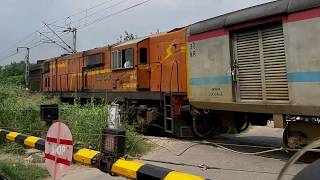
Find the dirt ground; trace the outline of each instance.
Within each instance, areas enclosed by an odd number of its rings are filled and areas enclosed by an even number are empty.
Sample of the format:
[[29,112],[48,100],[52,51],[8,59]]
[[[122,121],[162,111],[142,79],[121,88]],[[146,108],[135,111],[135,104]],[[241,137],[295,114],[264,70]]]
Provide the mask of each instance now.
[[[180,166],[161,163],[147,162],[145,163],[154,164],[160,166],[201,176],[210,179],[227,180],[231,180],[235,179],[240,180],[268,180],[276,179],[279,172],[288,159],[290,157],[284,152],[276,152],[260,155],[252,155],[240,154],[224,150],[224,149],[209,145],[194,145],[198,141],[193,139],[189,140],[179,140],[170,138],[156,137],[148,137],[153,142],[159,145],[154,150],[143,157],[144,159],[153,160],[166,161],[196,165],[204,164],[212,167],[216,167],[217,169],[206,170],[195,167]],[[209,140],[212,142],[216,142],[238,144],[264,145],[271,146],[280,147],[282,139],[282,129],[275,129],[268,127],[252,127],[248,132],[238,135],[225,135]],[[124,179],[120,177],[112,177],[95,169],[81,166],[74,166],[62,180],[71,180],[75,179],[80,180],[88,180],[90,179],[100,180],[110,179],[108,180],[119,179]],[[298,163],[291,168],[284,179],[290,179],[307,165],[303,163]],[[259,148],[253,148],[229,146],[228,147],[241,152],[252,152],[266,150]],[[185,150],[184,154],[180,154]],[[192,147],[188,149],[191,145]]]

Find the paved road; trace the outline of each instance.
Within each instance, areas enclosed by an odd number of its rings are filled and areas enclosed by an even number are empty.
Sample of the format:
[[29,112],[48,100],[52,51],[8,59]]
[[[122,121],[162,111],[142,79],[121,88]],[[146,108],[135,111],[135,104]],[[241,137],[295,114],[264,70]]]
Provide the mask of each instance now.
[[[142,158],[157,160],[179,162],[196,165],[205,164],[209,166],[222,168],[217,170],[206,170],[204,171],[198,168],[163,164],[148,162],[148,163],[157,165],[206,177],[210,179],[227,180],[231,180],[235,179],[240,180],[265,180],[276,179],[278,173],[289,157],[284,153],[280,152],[272,153],[265,155],[245,155],[226,151],[222,149],[207,145],[198,145],[193,147],[180,156],[175,156],[194,143],[190,141],[177,140],[168,138],[151,138],[153,142],[164,146],[170,150],[159,147]],[[246,133],[239,135],[225,135],[212,140],[211,141],[243,144],[266,145],[280,146],[281,142],[282,130],[265,127],[253,127]],[[100,180],[106,180],[123,179],[121,178],[115,178],[102,173],[95,169],[76,166],[62,179],[67,180],[77,179],[78,180],[87,180],[91,179]],[[285,179],[290,179],[306,165],[301,163],[293,166],[288,173]],[[237,148],[237,150],[245,152],[254,151],[262,151],[259,149]]]

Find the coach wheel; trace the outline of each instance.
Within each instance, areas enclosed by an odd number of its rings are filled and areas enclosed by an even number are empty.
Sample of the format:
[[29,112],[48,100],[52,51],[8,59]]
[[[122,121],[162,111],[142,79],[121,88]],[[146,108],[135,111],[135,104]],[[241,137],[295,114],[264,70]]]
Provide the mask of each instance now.
[[[312,128],[312,126],[318,126],[315,124],[304,122],[288,122],[288,124],[284,130],[283,135],[283,146],[288,149],[287,150],[286,152],[290,155],[292,155],[296,153],[296,149],[300,149],[304,147],[315,139],[314,134],[316,129]],[[309,163],[319,159],[320,157],[320,153],[316,152],[306,152],[299,160],[303,162]]]
[[5,177],[0,175],[0,180],[9,180]]
[[227,132],[228,128],[227,127],[223,127],[220,119],[213,113],[205,113],[197,111],[192,113],[193,119],[193,131],[196,136],[202,138],[210,136],[214,136],[219,135],[223,133]]
[[250,123],[246,116],[243,116],[238,119],[236,119],[235,124],[237,132],[239,133],[243,132],[249,128],[250,124]]

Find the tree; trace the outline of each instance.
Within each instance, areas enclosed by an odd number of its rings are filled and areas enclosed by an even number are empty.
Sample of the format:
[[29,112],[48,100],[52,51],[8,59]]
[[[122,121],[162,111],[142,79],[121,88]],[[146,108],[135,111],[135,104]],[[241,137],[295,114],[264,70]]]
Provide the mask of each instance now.
[[120,36],[118,41],[120,42],[124,42],[136,39],[138,38],[137,35],[132,34],[134,33],[130,33],[126,31],[125,31],[124,35],[122,35]]
[[22,62],[15,62],[8,65],[4,66],[0,68],[0,82],[4,83],[17,84],[24,84],[25,62],[21,61]]

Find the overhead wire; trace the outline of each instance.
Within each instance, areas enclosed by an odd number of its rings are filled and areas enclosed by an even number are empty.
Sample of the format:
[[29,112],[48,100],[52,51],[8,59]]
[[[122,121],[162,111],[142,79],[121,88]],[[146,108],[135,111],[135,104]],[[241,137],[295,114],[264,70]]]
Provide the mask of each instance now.
[[[98,23],[106,19],[129,10],[147,3],[152,0],[147,0],[133,5],[121,10],[117,11],[106,16],[101,17],[94,20],[88,23],[87,23],[83,26],[78,26],[82,29],[87,27],[93,24]],[[110,0],[99,4],[83,10],[64,18],[58,19],[52,22],[47,24],[47,25],[51,25],[58,28],[65,28],[65,27],[54,24],[55,23],[65,19],[65,20],[71,17],[75,16],[84,12],[88,12],[88,11],[110,2],[114,0]],[[14,46],[22,42],[31,37],[39,31],[43,29],[44,27],[43,25],[41,28],[30,34],[21,40],[13,44],[10,48],[3,50],[3,52],[14,48]],[[88,17],[90,17],[97,13],[102,11],[103,10],[109,9],[116,6],[128,1],[129,0],[124,0],[112,5],[107,7],[101,10],[96,11],[88,16],[80,19],[80,21]],[[14,53],[0,58],[0,61],[3,61],[17,54],[18,53]],[[28,42],[25,44],[29,44],[35,40],[32,40]],[[34,47],[33,48],[37,47],[42,44],[45,44],[39,42],[40,44]]]
[[12,53],[6,56],[0,58],[0,61],[3,61],[18,54],[20,53],[16,52],[14,53]]
[[[81,14],[88,11],[101,6],[114,0],[108,0],[90,7],[77,12],[73,14],[66,17],[60,18],[59,18],[55,20],[49,21],[51,22],[47,24],[50,25],[52,25],[57,27],[62,28],[62,26],[55,25],[55,23],[60,22],[58,21],[69,19],[67,18],[73,17],[77,15]],[[23,38],[14,43],[8,48],[1,50],[0,49],[0,53],[13,49],[15,49],[17,45],[25,41],[34,35],[38,34],[37,33],[37,31],[41,31],[45,26],[42,26],[33,32],[27,35]],[[6,60],[8,58],[13,56],[9,55],[7,56],[9,57],[5,56],[1,58],[0,57],[0,61]]]
[[8,48],[6,49],[0,50],[0,53],[10,50],[16,48],[16,45],[22,42],[31,37],[35,34],[36,34],[36,30],[35,32],[33,32],[29,34],[23,38],[21,39],[23,40],[20,40],[13,44]]
[[106,7],[102,9],[100,9],[88,15],[87,15],[84,17],[77,20],[75,21],[77,22],[81,22],[83,20],[93,16],[94,15],[101,12],[106,10],[109,9],[110,9],[117,6],[122,4],[130,0],[123,0],[117,3]]
[[[31,40],[23,44],[22,46],[28,46],[26,47],[31,46],[32,46],[32,48],[38,47],[39,46],[34,46],[34,44],[41,43],[41,38],[39,41],[35,41],[40,37],[36,37]],[[14,52],[0,58],[0,62],[8,59],[9,58],[14,56],[15,55],[19,54],[18,52]],[[16,46],[14,49],[13,47],[11,48],[6,49],[8,50],[12,49],[12,50],[16,51]],[[39,33],[38,32],[38,31],[34,33],[31,34]],[[28,38],[29,38],[33,36],[29,36]],[[24,41],[20,41],[20,43],[22,42]],[[32,49],[30,47],[28,48]],[[43,44],[45,44],[44,42]]]
[[51,21],[53,22],[48,23],[48,25],[51,25],[56,23],[62,20],[66,20],[67,19],[78,15],[81,14],[85,13],[89,11],[98,7],[100,7],[105,4],[111,2],[115,0],[108,0],[103,2],[90,7],[79,11],[66,17],[61,18]]
[[122,13],[134,8],[138,7],[151,1],[153,0],[147,0],[142,2],[141,2],[128,7],[123,9],[110,14],[102,17],[100,18],[98,18],[90,22],[78,27],[79,29],[83,29],[93,24],[98,23],[106,19],[111,17]]

